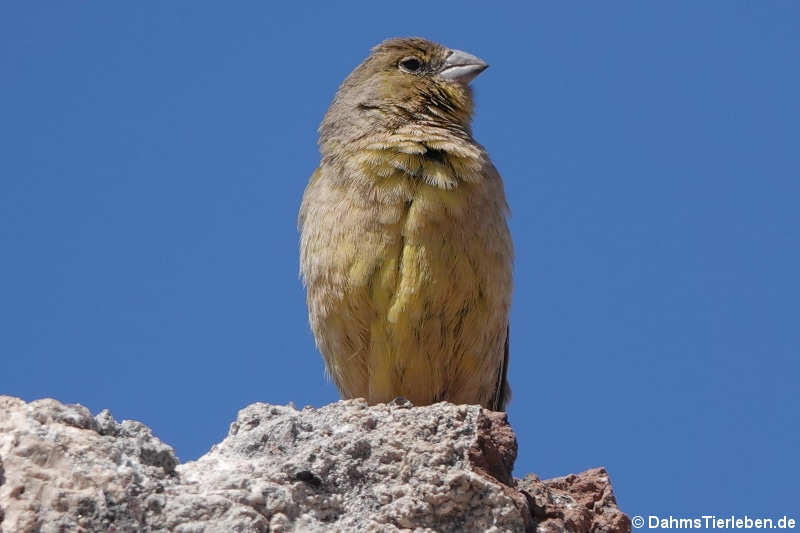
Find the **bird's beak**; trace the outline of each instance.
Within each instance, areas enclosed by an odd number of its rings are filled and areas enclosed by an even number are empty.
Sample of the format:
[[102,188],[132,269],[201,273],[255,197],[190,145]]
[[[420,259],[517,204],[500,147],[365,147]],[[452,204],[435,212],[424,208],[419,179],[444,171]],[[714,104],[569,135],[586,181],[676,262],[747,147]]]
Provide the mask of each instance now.
[[475,56],[459,50],[451,50],[451,51],[439,73],[440,77],[465,84],[469,84],[472,80],[489,66],[486,62]]

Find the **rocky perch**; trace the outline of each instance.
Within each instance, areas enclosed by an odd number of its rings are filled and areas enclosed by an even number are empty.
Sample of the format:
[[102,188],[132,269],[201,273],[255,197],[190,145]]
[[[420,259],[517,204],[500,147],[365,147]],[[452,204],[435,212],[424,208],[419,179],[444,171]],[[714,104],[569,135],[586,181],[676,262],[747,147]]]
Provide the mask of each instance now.
[[517,450],[516,440],[504,414],[476,407],[442,403],[426,407],[397,404],[369,406],[362,400],[341,401],[318,409],[255,404],[241,410],[227,437],[197,461],[180,464],[171,447],[159,441],[145,425],[134,421],[116,422],[107,410],[93,417],[87,408],[46,399],[27,403],[14,397],[0,396],[0,531],[7,533],[40,532],[265,532],[270,531],[435,532],[509,531],[630,532],[630,519],[617,508],[607,472],[600,467],[575,475],[541,481],[534,474],[515,480],[511,473]]

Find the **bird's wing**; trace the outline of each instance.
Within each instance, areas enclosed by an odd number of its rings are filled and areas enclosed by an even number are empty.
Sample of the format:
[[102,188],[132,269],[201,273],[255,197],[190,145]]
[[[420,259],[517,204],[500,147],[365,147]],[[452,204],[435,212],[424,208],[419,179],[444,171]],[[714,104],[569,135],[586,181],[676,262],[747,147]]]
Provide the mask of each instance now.
[[510,326],[507,326],[507,332],[504,347],[504,354],[502,366],[498,372],[498,379],[492,406],[492,410],[497,411],[505,411],[505,408],[511,398],[511,390],[507,378],[509,359],[509,346]]

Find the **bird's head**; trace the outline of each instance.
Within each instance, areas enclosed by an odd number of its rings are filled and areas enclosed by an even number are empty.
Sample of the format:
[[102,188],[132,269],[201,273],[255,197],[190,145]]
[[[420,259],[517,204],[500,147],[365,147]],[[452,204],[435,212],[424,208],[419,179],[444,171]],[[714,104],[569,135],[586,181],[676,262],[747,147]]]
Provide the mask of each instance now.
[[373,48],[371,53],[343,82],[320,127],[321,143],[335,138],[339,141],[354,140],[371,133],[395,131],[407,125],[430,126],[469,133],[473,104],[469,83],[489,65],[484,61],[468,53],[451,49],[421,38],[396,38],[387,40]]

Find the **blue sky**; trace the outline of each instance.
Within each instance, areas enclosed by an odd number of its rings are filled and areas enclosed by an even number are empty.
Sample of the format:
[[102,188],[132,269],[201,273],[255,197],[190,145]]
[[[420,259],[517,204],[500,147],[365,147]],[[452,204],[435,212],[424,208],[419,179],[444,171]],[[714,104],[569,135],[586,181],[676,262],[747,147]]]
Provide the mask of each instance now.
[[474,83],[477,102],[474,131],[505,179],[516,251],[510,377],[515,395],[508,414],[521,444],[515,473],[553,477],[599,465],[609,468],[621,508],[632,515],[796,515],[800,438],[798,299],[800,295],[800,4],[787,1],[504,3],[311,3],[5,2],[0,9],[0,392],[31,400],[47,396],[145,422],[185,460],[196,458],[224,436],[238,409],[254,401],[320,406],[337,399],[307,327],[304,293],[298,278],[296,215],[305,182],[317,164],[316,128],[339,83],[376,43],[389,36],[420,35],[478,55],[492,64]]

